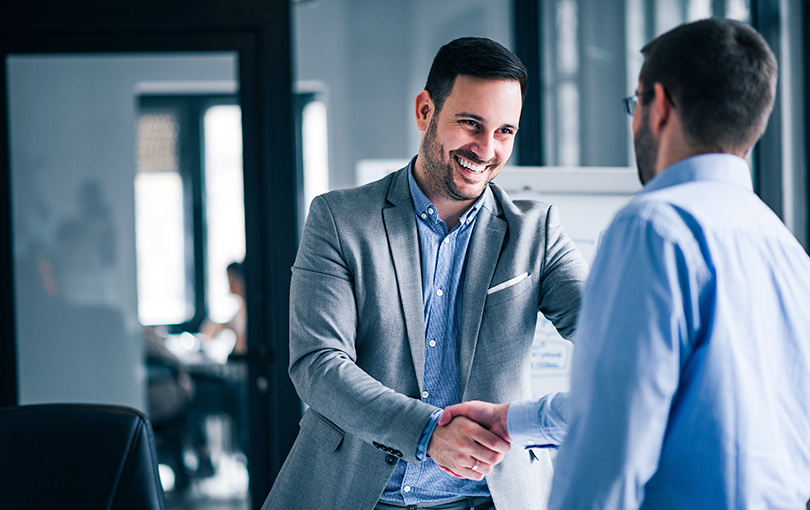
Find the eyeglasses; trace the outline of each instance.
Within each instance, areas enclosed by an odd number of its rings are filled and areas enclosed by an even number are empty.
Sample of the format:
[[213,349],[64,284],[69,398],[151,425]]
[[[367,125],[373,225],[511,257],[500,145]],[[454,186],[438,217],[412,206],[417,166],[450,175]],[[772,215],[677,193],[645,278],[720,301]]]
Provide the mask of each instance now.
[[[638,105],[639,98],[646,96],[654,92],[654,88],[652,87],[640,92],[636,92],[632,95],[624,98],[623,103],[624,109],[628,115],[633,116],[634,113]],[[666,98],[673,108],[675,108],[675,104],[666,88],[664,88],[664,93]]]
[[623,103],[624,109],[628,115],[633,116],[636,109],[638,105],[639,98],[643,97],[655,91],[652,87],[640,92],[636,92],[632,95],[624,98]]

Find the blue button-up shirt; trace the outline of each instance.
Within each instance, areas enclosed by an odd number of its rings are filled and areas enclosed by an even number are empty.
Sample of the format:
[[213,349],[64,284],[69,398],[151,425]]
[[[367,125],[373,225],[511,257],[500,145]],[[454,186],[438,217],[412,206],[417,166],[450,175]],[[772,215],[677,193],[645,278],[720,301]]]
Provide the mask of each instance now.
[[[459,344],[466,256],[471,235],[483,196],[461,216],[458,223],[449,232],[445,223],[438,216],[438,212],[419,187],[412,175],[415,157],[409,168],[409,182],[416,218],[420,247],[425,324],[425,366],[422,401],[440,408],[461,402]],[[417,458],[424,459],[417,467],[400,460],[380,499],[411,504],[446,500],[461,496],[477,496],[490,495],[485,481],[462,480],[451,476],[441,470],[433,460],[425,456],[428,442],[441,414],[437,410],[425,430],[417,451]]]
[[603,237],[583,295],[568,399],[570,428],[557,457],[549,508],[555,509],[603,508],[608,509],[803,508],[810,494],[810,258],[781,222],[754,194],[746,161],[734,156],[713,154],[684,159],[660,173],[618,214]]

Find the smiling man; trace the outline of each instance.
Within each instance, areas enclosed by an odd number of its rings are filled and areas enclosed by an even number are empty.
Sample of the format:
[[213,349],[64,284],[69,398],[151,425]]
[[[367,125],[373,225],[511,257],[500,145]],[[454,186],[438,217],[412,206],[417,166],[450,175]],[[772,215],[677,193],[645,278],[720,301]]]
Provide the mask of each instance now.
[[330,192],[313,200],[293,270],[290,301],[290,375],[302,400],[310,406],[301,420],[301,431],[263,508],[360,510],[410,508],[527,510],[545,508],[553,472],[547,452],[512,451],[502,438],[464,417],[438,427],[443,407],[472,399],[501,402],[530,397],[529,359],[539,310],[567,337],[573,333],[587,267],[576,247],[564,233],[553,205],[512,199],[491,182],[511,156],[528,79],[525,68],[514,54],[489,39],[463,38],[448,43],[436,54],[425,88],[415,100],[416,125],[422,132],[421,149],[406,168],[361,188]]

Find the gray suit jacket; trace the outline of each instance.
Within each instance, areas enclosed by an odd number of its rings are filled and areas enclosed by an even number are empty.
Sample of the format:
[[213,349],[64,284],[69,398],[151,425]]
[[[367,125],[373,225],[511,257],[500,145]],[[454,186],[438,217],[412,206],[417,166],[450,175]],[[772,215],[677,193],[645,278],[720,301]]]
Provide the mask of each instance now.
[[[417,226],[405,168],[367,186],[328,193],[313,200],[293,269],[290,300],[290,375],[301,399],[310,406],[302,418],[300,433],[263,507],[275,509],[325,509],[372,510],[400,458],[416,464],[416,447],[427,421],[436,408],[421,401],[425,355],[425,329]],[[530,398],[530,356],[538,310],[553,322],[564,337],[572,334],[588,267],[560,224],[554,205],[530,201],[511,201],[499,186],[490,184],[474,227],[467,257],[459,355],[463,401],[475,399],[498,403]],[[532,453],[516,446],[486,479],[498,510],[523,510],[545,508],[552,476],[549,454],[543,450]]]

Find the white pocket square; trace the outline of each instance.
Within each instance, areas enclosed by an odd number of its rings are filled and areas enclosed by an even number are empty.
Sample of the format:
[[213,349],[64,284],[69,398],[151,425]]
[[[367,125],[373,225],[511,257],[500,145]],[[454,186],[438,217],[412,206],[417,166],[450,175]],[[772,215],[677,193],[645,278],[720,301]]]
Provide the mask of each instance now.
[[525,272],[521,274],[499,284],[487,290],[487,296],[494,293],[505,289],[515,285],[523,280],[529,276],[529,272]]

